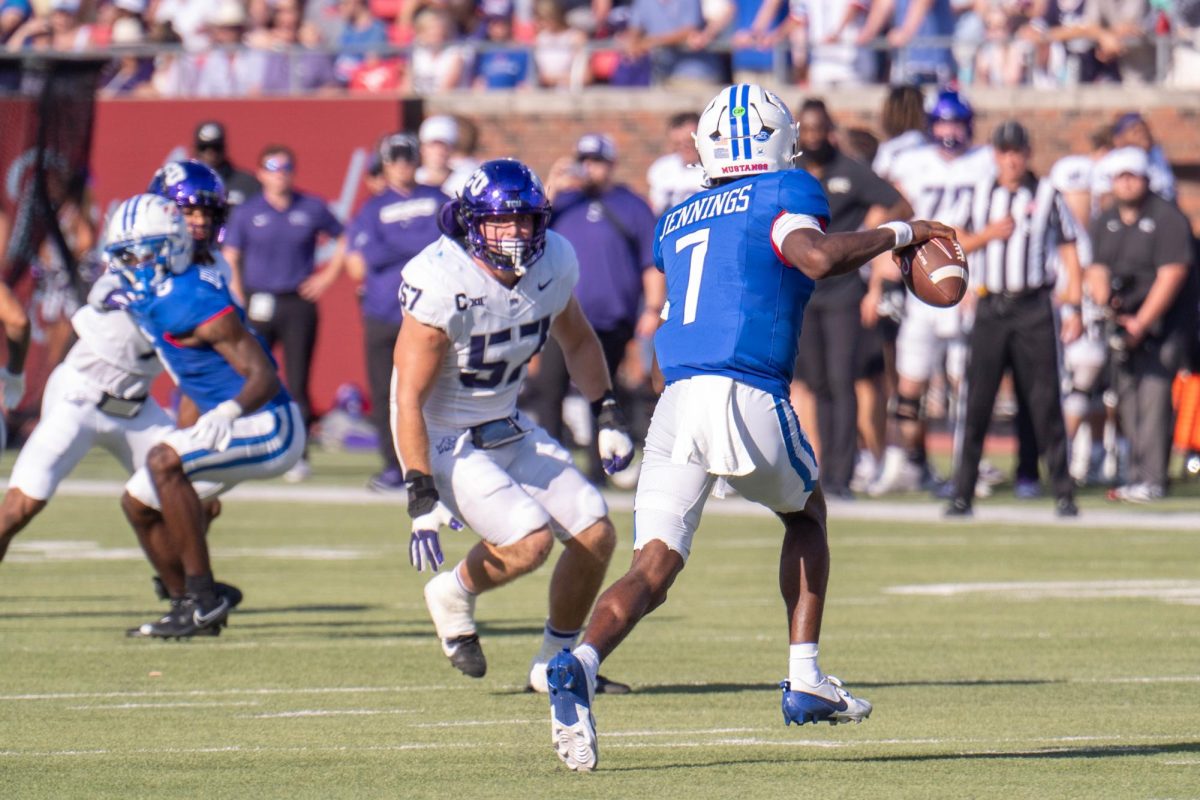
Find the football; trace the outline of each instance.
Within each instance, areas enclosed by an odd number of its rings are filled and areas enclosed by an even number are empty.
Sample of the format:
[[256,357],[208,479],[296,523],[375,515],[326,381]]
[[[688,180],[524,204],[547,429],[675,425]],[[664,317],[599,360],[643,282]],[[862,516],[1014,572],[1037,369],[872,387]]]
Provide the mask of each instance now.
[[967,290],[968,282],[968,267],[966,257],[958,242],[950,239],[938,237],[903,248],[897,254],[904,283],[912,294],[929,305],[941,308],[952,307],[962,300]]

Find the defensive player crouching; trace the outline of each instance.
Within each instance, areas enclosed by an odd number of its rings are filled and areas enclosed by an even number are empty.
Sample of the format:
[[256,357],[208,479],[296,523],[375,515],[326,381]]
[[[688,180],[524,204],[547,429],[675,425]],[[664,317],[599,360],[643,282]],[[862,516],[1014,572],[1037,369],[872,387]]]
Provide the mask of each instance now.
[[203,509],[193,481],[199,478],[229,488],[243,480],[268,478],[282,474],[300,458],[306,436],[298,408],[280,384],[274,365],[262,343],[248,330],[219,269],[192,263],[193,242],[178,206],[159,196],[144,194],[128,199],[114,211],[106,231],[105,253],[110,269],[121,277],[128,311],[154,345],[155,350],[182,392],[194,401],[201,414],[194,426],[172,432],[147,454],[146,463],[128,481],[121,505],[173,599],[171,611],[160,620],[135,628],[130,634],[157,637],[185,637],[219,631],[231,607],[230,598],[216,592],[205,539]]
[[[568,241],[546,230],[551,208],[537,175],[516,160],[495,160],[483,164],[470,178],[461,196],[442,207],[443,235],[405,266],[401,297],[405,317],[395,348],[392,424],[398,455],[404,467],[412,521],[411,560],[418,570],[444,562],[437,531],[443,524],[459,530],[463,520],[482,538],[453,569],[428,581],[423,592],[442,648],[452,665],[471,677],[483,677],[487,666],[474,623],[475,598],[538,568],[548,558],[555,537],[565,544],[550,583],[549,613],[542,645],[530,668],[530,689],[546,692],[546,664],[555,652],[573,645],[597,595],[617,540],[603,497],[574,465],[568,451],[515,408],[527,364],[552,334],[561,343],[572,378],[594,405],[602,463],[610,474],[628,466],[633,450],[623,417],[613,397],[601,347],[573,295],[579,264]],[[621,684],[602,682],[597,691],[628,691]]]

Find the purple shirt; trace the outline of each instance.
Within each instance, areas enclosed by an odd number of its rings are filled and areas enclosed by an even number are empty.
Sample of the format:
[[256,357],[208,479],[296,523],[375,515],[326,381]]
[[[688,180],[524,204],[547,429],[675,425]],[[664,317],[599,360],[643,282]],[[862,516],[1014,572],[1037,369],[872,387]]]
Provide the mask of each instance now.
[[295,193],[287,210],[280,211],[271,206],[261,193],[233,209],[226,230],[225,244],[241,251],[243,283],[247,293],[260,292],[279,294],[296,292],[298,287],[315,269],[315,253],[318,235],[323,232],[333,237],[342,233],[342,226],[323,201],[310,195]]
[[348,250],[360,253],[367,266],[362,295],[362,314],[373,319],[399,325],[402,319],[399,292],[403,267],[417,254],[441,235],[437,223],[439,209],[450,199],[436,187],[418,185],[406,194],[389,187],[380,195],[367,200],[350,225],[354,232]]
[[580,277],[575,292],[585,315],[594,328],[601,331],[615,330],[621,324],[635,324],[640,311],[643,294],[643,271],[654,266],[653,243],[656,219],[648,204],[625,186],[615,186],[596,198],[589,198],[579,191],[564,192],[555,199],[551,228],[569,240],[576,250],[580,266]]

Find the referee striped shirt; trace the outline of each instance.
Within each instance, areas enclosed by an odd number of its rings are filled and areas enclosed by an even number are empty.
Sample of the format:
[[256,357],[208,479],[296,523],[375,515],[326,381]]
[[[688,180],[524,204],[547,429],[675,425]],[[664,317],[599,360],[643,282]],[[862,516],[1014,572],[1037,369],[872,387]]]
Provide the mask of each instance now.
[[1061,195],[1047,179],[1039,179],[1027,172],[1017,189],[1010,191],[997,183],[991,175],[975,194],[971,218],[971,230],[981,231],[989,224],[1011,216],[1014,222],[1013,233],[1006,239],[991,240],[977,254],[971,270],[978,282],[990,294],[1020,294],[1054,286],[1056,282],[1057,247],[1075,241],[1075,231]]

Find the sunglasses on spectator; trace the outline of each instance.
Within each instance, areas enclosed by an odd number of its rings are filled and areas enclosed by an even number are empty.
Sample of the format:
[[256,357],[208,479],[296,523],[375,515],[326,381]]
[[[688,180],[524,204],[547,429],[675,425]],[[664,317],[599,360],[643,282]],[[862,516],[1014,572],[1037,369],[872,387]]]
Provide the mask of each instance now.
[[269,172],[292,172],[294,168],[292,163],[283,159],[269,158],[263,162],[263,169]]

